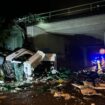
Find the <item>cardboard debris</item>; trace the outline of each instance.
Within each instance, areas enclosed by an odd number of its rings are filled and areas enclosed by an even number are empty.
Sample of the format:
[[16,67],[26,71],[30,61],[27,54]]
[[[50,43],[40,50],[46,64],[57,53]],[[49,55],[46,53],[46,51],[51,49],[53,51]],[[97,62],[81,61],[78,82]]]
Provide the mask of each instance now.
[[97,86],[104,87],[105,87],[105,83],[98,83]]
[[6,96],[0,96],[0,99],[4,99],[8,97]]
[[103,95],[101,93],[97,93],[95,89],[96,88],[92,89],[94,88],[87,85],[83,85],[73,84],[72,85],[80,89],[81,94],[84,95],[90,96],[95,95]]
[[62,92],[64,91],[60,92],[56,91],[54,94],[54,97],[59,97],[57,98],[62,97],[66,100],[70,100],[68,99],[74,98],[74,97],[67,93]]
[[93,83],[92,82],[84,81],[83,82],[84,86],[86,86],[93,87]]
[[91,105],[97,105],[95,103],[91,103]]
[[95,89],[100,90],[104,90],[105,88],[105,83],[99,83],[95,84],[94,90]]
[[95,90],[91,88],[83,88],[85,89],[80,89],[82,95],[86,95],[90,96],[95,95],[103,95],[101,93],[97,93],[96,90]]
[[104,90],[105,88],[105,87],[99,86],[95,87],[94,88],[94,89],[99,90]]

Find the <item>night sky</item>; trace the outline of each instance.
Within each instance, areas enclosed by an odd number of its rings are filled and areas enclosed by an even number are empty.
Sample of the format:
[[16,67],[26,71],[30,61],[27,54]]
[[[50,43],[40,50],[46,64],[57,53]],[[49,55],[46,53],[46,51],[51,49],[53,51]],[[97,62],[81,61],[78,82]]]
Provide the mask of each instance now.
[[7,1],[9,0],[4,0],[2,1],[4,2],[0,3],[0,10],[1,16],[11,17],[15,18],[13,17],[20,17],[32,14],[46,12],[59,9],[65,8],[76,5],[87,3],[97,1],[102,1],[100,0],[16,0],[12,1],[14,0],[10,1],[11,0]]

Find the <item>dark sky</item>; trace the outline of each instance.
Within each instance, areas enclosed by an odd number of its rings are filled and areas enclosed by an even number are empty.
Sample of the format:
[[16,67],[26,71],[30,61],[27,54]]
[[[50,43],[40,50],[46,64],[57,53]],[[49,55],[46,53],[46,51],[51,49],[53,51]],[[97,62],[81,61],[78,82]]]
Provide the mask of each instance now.
[[72,6],[86,3],[91,2],[98,1],[102,1],[100,0],[10,0],[12,1],[8,0],[4,0],[1,4],[0,2],[0,10],[1,16],[12,17],[20,17],[26,15],[38,13],[47,12],[53,10],[65,8]]

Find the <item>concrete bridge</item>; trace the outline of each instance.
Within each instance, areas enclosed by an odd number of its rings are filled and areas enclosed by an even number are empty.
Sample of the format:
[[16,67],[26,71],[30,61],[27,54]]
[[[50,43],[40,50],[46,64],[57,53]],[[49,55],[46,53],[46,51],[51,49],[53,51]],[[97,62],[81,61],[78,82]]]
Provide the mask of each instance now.
[[[100,41],[99,40],[96,42],[99,42],[97,45],[95,42],[97,38],[98,39],[100,39],[105,42],[105,11],[102,13],[95,14],[84,16],[81,15],[87,13],[88,13],[92,10],[91,14],[92,13],[93,13],[93,9],[95,9],[94,11],[96,11],[101,5],[102,9],[101,7],[102,12],[105,9],[103,4],[102,1],[100,5],[98,3],[97,5],[92,3],[88,5],[87,4],[85,5],[86,7],[85,9],[83,4],[82,8],[82,9],[79,10],[77,6],[76,8],[78,9],[75,11],[71,11],[73,12],[68,11],[69,10],[76,9],[74,8],[67,8],[67,11],[66,13],[64,8],[63,11],[64,11],[62,14],[60,10],[59,10],[55,12],[55,11],[50,12],[46,13],[39,14],[40,18],[35,18],[32,19],[32,16],[30,17],[23,18],[19,21],[25,22],[25,24],[29,23],[29,25],[27,25],[27,33],[28,37],[31,37],[33,42],[32,44],[28,44],[31,46],[33,44],[32,48],[33,47],[35,47],[35,49],[40,49],[47,52],[47,51],[56,52],[57,54],[66,55],[67,57],[63,58],[63,64],[65,64],[67,63],[71,65],[69,66],[75,67],[75,64],[78,68],[80,65],[84,66],[88,66],[88,59],[89,55],[88,53],[88,49],[91,49],[95,51],[99,48],[100,48]],[[94,40],[88,41],[89,40],[85,39],[86,44],[84,44],[82,43],[79,47],[78,43],[77,45],[75,49],[73,49],[73,44],[78,42],[75,41],[77,40],[74,40],[74,43],[71,43],[73,41],[70,41],[67,37],[65,38],[63,37],[68,36],[72,36],[75,35],[81,35],[92,36]],[[68,18],[66,19],[64,18],[60,20],[58,14],[56,14],[60,11],[60,15],[63,14],[63,16],[69,12],[71,13],[67,16],[69,17],[73,13],[73,15],[78,16],[74,14],[74,13],[78,14],[79,11],[79,17],[75,18]],[[49,19],[53,19],[51,17],[55,16],[53,15],[58,16],[58,21],[48,21]],[[79,53],[80,51],[80,54],[74,53],[74,52],[78,51],[76,50],[77,48]],[[36,19],[37,20],[38,19],[38,20],[37,24],[34,24],[34,19],[36,23]],[[47,17],[46,21],[43,21],[43,17],[44,18]],[[45,15],[48,14],[48,16],[42,16]],[[81,39],[79,43],[81,43],[82,40]],[[68,51],[65,51],[65,49],[68,49]],[[65,63],[64,58],[67,62]],[[88,9],[87,6],[89,6],[89,8]],[[69,59],[68,57],[69,55],[70,57]],[[78,58],[79,61],[78,62],[77,59]],[[105,0],[103,0],[104,1],[105,3]],[[61,61],[60,59],[59,61]],[[80,61],[81,60],[81,63]]]
[[62,35],[71,35],[80,34],[85,35],[92,36],[96,38],[98,38],[104,40],[105,32],[105,14],[100,14],[102,15],[97,15],[85,17],[73,19],[66,20],[55,22],[46,23],[40,22],[39,24],[30,26],[27,27],[27,31],[29,35],[34,36],[46,33],[46,32],[49,33],[55,33],[59,35],[59,34]]

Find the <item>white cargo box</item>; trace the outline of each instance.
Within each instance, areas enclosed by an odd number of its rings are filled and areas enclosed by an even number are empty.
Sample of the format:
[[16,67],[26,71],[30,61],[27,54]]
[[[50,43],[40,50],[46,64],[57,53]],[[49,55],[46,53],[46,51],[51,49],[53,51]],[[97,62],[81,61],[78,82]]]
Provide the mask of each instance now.
[[11,61],[11,63],[13,59],[16,58],[17,58],[23,55],[28,54],[33,55],[33,52],[30,51],[26,49],[23,48],[11,54],[6,57],[6,61]]
[[52,53],[47,53],[44,58],[43,61],[51,61],[55,62],[56,60],[56,54]]

